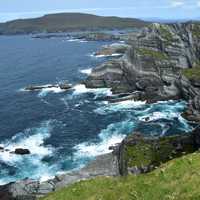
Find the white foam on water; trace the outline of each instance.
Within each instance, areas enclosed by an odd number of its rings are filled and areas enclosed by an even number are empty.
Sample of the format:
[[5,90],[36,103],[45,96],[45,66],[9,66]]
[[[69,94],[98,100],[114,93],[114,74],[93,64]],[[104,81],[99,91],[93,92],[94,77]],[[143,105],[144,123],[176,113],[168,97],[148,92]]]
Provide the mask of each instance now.
[[103,106],[99,108],[98,108],[93,112],[97,112],[96,113],[104,115],[110,113],[121,111],[127,111],[127,109],[132,109],[144,106],[146,103],[146,101],[139,101],[129,100],[125,100],[127,101],[123,101],[115,103],[107,103]]
[[40,91],[38,95],[38,97],[45,97],[48,93],[52,92],[53,93],[61,93],[67,91],[65,90],[64,90],[59,87],[53,87],[49,88],[45,88]]
[[84,43],[88,43],[90,41],[78,39],[68,39],[67,42],[75,42]]
[[80,95],[86,93],[92,93],[96,95],[97,96],[101,95],[110,96],[112,95],[111,89],[109,88],[100,88],[96,89],[86,88],[87,87],[83,84],[80,84],[73,87],[74,90],[73,95]]
[[134,123],[131,121],[125,121],[121,122],[115,123],[109,125],[106,129],[102,130],[98,137],[99,137],[99,142],[95,143],[93,143],[87,142],[79,144],[73,148],[77,151],[73,154],[76,159],[81,158],[95,157],[96,156],[112,152],[113,151],[108,149],[110,148],[108,147],[113,146],[119,143],[125,138],[127,133],[131,133],[131,132],[134,127]]
[[79,42],[81,40],[77,39],[68,39],[67,42]]
[[171,119],[176,117],[180,117],[180,114],[172,112],[169,110],[170,111],[165,112],[167,111],[163,112],[165,111],[161,112],[156,112],[150,113],[144,116],[140,117],[139,118],[140,121],[147,121],[144,119],[148,118],[149,123],[151,121],[155,121],[161,119]]
[[[11,166],[16,167],[19,169],[14,176],[10,176],[6,175],[0,179],[0,184],[3,183],[3,184],[7,183],[11,181],[16,181],[17,179],[21,179],[26,177],[44,180],[48,179],[54,175],[55,171],[52,169],[56,166],[52,166],[50,168],[47,164],[42,162],[43,158],[52,154],[55,150],[50,146],[45,146],[44,143],[46,139],[50,137],[50,133],[52,129],[51,120],[41,123],[40,127],[27,129],[22,132],[17,134],[8,141],[5,141],[2,145],[4,148],[10,150],[8,151],[0,152],[0,160],[5,163]],[[30,150],[31,154],[25,155],[18,155],[9,152],[13,152],[16,148],[22,148]]]
[[138,118],[140,121],[147,122],[151,122],[161,120],[163,119],[168,120],[172,120],[176,119],[177,120],[181,123],[181,127],[178,128],[182,130],[188,132],[192,130],[192,128],[188,123],[181,115],[182,111],[180,110],[184,110],[185,104],[185,102],[167,101],[163,101],[165,102],[158,102],[148,106],[150,107],[143,111],[137,111]]
[[90,75],[92,71],[92,68],[87,68],[89,69],[80,70],[81,73],[88,75]]
[[[10,151],[14,151],[17,147],[18,148],[30,149],[31,153],[31,155],[38,155],[40,158],[50,154],[51,152],[52,154],[52,149],[48,147],[43,146],[45,139],[46,139],[51,136],[50,135],[51,126],[50,125],[51,121],[47,121],[43,123],[42,122],[41,127],[33,129],[26,129],[23,133],[19,133],[15,136],[14,136],[8,141],[2,144],[2,145],[5,149],[9,149],[9,151],[0,152],[0,159],[6,162],[14,162],[22,158],[24,157],[14,154],[10,153]],[[33,135],[30,135],[31,132],[33,132]]]
[[99,55],[95,55],[95,53],[94,53],[90,55],[91,57],[100,58],[114,57],[124,56],[123,55],[123,54],[116,53],[108,55],[101,54]]

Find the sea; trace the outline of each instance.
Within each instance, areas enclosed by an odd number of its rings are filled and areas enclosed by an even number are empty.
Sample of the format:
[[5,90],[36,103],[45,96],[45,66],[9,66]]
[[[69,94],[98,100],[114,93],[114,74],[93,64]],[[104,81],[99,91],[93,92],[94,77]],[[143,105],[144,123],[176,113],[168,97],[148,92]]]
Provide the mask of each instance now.
[[[110,152],[109,147],[120,142],[128,135],[136,131],[142,132],[148,136],[161,136],[187,133],[193,128],[180,116],[186,106],[186,102],[182,101],[172,101],[160,102],[153,104],[146,104],[146,102],[136,101],[125,101],[117,103],[110,103],[99,98],[113,95],[110,88],[92,89],[86,88],[82,81],[87,78],[93,68],[112,58],[103,56],[95,57],[93,53],[97,51],[104,45],[111,44],[112,42],[72,40],[68,38],[55,38],[43,39],[33,38],[32,35],[23,35],[19,36],[0,36],[0,146],[6,150],[0,152],[0,185],[26,178],[36,179],[42,181],[48,180],[56,175],[81,168],[97,156]],[[44,89],[40,91],[25,91],[24,88],[30,85],[41,85],[62,83],[65,82],[72,84],[72,90],[66,91],[56,88]],[[32,154],[23,156],[10,153],[17,148],[28,148]]]

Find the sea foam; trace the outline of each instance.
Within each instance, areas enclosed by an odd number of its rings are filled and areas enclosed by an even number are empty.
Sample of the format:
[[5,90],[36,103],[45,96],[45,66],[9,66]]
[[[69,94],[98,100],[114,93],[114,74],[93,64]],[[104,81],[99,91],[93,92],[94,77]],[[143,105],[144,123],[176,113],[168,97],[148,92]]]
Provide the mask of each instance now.
[[98,95],[111,96],[112,94],[111,89],[109,88],[100,88],[96,89],[86,88],[87,87],[83,84],[80,84],[73,87],[74,90],[73,95],[80,95],[86,93],[92,93],[98,96]]
[[92,68],[88,68],[88,69],[81,70],[79,71],[83,74],[90,75],[92,71]]
[[77,158],[84,158],[93,157],[112,152],[109,149],[110,146],[113,146],[119,143],[125,138],[127,133],[131,133],[134,127],[134,122],[130,121],[127,120],[127,121],[120,122],[111,124],[105,129],[102,130],[98,136],[98,142],[85,142],[77,145],[73,148],[77,151],[74,153],[74,157]]
[[[35,128],[31,128],[27,129],[22,132],[15,135],[10,140],[5,142],[1,144],[4,148],[10,151],[6,151],[0,152],[0,158],[1,162],[5,163],[10,166],[17,168],[14,176],[8,176],[6,171],[1,173],[1,183],[3,184],[7,183],[11,181],[15,181],[18,179],[22,179],[27,177],[35,179],[44,180],[48,179],[54,175],[55,165],[50,167],[45,163],[42,162],[42,159],[46,156],[50,156],[54,151],[53,147],[44,145],[45,140],[50,137],[50,133],[52,129],[52,120],[41,123],[39,127]],[[14,151],[17,148],[24,148],[30,150],[31,154],[22,156],[10,152]]]

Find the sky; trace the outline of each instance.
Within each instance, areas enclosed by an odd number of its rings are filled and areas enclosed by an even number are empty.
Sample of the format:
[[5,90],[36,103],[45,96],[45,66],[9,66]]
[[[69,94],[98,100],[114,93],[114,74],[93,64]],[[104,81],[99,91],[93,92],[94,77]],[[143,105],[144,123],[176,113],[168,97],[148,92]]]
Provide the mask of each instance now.
[[42,15],[51,13],[70,12],[79,12],[95,14],[105,16],[110,16],[131,17],[136,18],[149,19],[156,18],[169,20],[186,19],[200,19],[200,0],[0,0],[0,22],[3,22],[15,19],[22,18],[29,18],[42,16]]

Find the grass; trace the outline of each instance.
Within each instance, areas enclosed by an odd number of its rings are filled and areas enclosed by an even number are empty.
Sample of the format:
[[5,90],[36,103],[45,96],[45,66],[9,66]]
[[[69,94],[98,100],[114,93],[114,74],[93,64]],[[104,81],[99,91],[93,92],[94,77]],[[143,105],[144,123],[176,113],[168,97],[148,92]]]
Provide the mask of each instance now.
[[192,67],[194,68],[184,69],[183,71],[183,75],[187,77],[189,79],[200,79],[200,67]]
[[193,38],[194,37],[200,38],[200,25],[198,24],[193,24],[192,31]]
[[86,181],[82,181],[71,186],[67,188],[62,189],[50,194],[41,200],[200,200],[200,187],[199,189],[200,182],[200,153],[198,152],[170,161],[154,171],[150,173],[137,176],[130,175],[126,177],[116,178],[101,177],[94,179]]
[[168,58],[168,56],[164,53],[157,51],[149,49],[143,48],[139,48],[138,50],[137,48],[137,52],[141,55],[145,55],[144,56],[150,57],[157,60],[167,60]]

